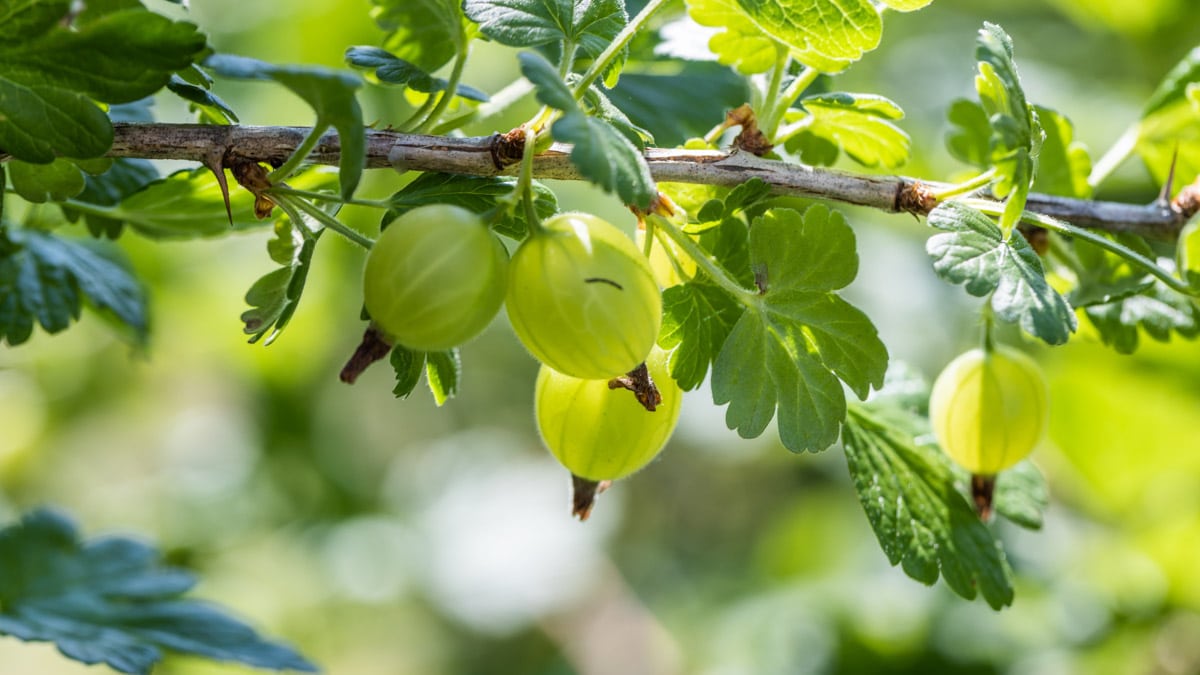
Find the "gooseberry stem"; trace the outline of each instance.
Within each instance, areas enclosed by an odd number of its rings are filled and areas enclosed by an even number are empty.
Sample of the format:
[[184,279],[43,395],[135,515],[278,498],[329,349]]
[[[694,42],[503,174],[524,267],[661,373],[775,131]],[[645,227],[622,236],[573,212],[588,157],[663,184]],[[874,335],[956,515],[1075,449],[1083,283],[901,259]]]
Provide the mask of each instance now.
[[972,192],[987,186],[994,180],[997,171],[994,167],[964,182],[952,185],[938,191],[932,192],[932,195],[939,203],[953,197]]
[[730,276],[728,272],[714,259],[704,251],[698,243],[680,230],[677,226],[668,219],[651,213],[646,219],[656,219],[660,231],[667,236],[686,254],[696,262],[697,266],[705,272],[716,284],[729,293],[740,302],[748,307],[757,307],[759,302],[757,294],[745,288]]
[[269,174],[267,179],[273,184],[280,183],[292,174],[305,160],[328,128],[329,124],[318,124],[312,128],[308,134],[292,153],[284,163]]
[[668,0],[651,0],[645,6],[618,34],[614,39],[600,54],[583,75],[574,88],[574,93],[576,100],[580,100],[592,83],[606,71],[619,56],[621,52],[650,19],[652,15],[668,2]]
[[306,200],[283,195],[276,195],[277,200],[289,202],[292,207],[302,211],[316,220],[328,229],[336,232],[344,237],[368,250],[373,247],[375,241],[342,223],[318,207]]
[[437,103],[424,122],[416,128],[415,133],[423,133],[436,123],[457,93],[457,87],[462,75],[469,50],[468,45],[464,44],[456,59],[446,87],[439,98]]

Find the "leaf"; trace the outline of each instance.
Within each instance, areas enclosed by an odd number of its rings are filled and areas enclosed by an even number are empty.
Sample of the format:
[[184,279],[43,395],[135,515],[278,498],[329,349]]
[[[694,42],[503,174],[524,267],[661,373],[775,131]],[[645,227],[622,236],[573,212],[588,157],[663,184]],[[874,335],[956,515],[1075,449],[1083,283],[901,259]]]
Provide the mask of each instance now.
[[931,4],[933,0],[881,0],[882,4],[892,9],[903,12],[915,11]]
[[[1078,264],[1075,268],[1076,284],[1066,298],[1072,307],[1078,308],[1110,303],[1147,290],[1153,285],[1154,281],[1145,270],[1132,264],[1122,256],[1077,238],[1074,242],[1074,253]],[[1115,235],[1102,234],[1153,260],[1154,254],[1147,243],[1136,236],[1127,234]]]
[[19,161],[10,162],[9,167],[13,190],[25,200],[35,203],[45,203],[49,201],[62,201],[78,195],[85,187],[84,177],[78,166],[69,159],[60,158],[46,164],[35,164]]
[[338,131],[340,146],[339,175],[342,198],[350,200],[358,184],[365,165],[366,141],[361,109],[356,98],[356,91],[362,84],[361,79],[352,73],[314,66],[279,66],[244,57],[219,54],[207,58],[205,65],[224,77],[237,79],[274,81],[285,86],[313,108],[318,116],[311,133],[320,134],[331,125]]
[[459,354],[459,350],[456,348],[448,351],[429,352],[425,354],[427,383],[437,406],[441,406],[456,395],[461,377],[461,360]]
[[167,88],[173,93],[192,104],[192,109],[200,109],[209,114],[212,118],[222,120],[226,123],[236,124],[239,120],[237,115],[226,102],[204,87],[187,82],[177,75],[173,75],[167,84]]
[[701,137],[723,120],[725,111],[734,108],[748,100],[749,93],[744,79],[717,64],[688,62],[681,65],[679,71],[669,75],[624,73],[617,87],[607,93],[616,106],[626,113],[633,122],[647,129],[661,146],[682,145],[689,137]]
[[964,285],[969,294],[979,297],[991,294],[991,305],[997,317],[1008,322],[1017,322],[1027,332],[1052,345],[1065,343],[1077,326],[1077,319],[1070,305],[1047,283],[1041,261],[1022,235],[1014,232],[1005,240],[998,225],[981,212],[953,200],[940,205],[929,214],[928,223],[945,232],[933,235],[927,242],[926,249],[939,276],[953,284]]
[[734,67],[740,74],[749,75],[766,72],[776,65],[780,46],[754,23],[735,0],[687,0],[688,12],[694,21],[702,26],[723,29],[708,40],[708,47],[716,56],[720,64]]
[[953,591],[965,598],[974,599],[980,593],[991,607],[998,609],[1011,604],[1013,599],[1012,573],[1000,544],[955,488],[955,477],[944,456],[936,447],[916,445],[909,435],[878,419],[869,404],[850,406],[843,433],[843,443],[850,474],[865,512],[885,554],[892,565],[899,565],[913,579],[931,585],[941,576]]
[[991,152],[990,147],[991,127],[988,115],[980,104],[966,99],[956,99],[949,108],[946,116],[953,127],[946,134],[946,146],[952,156],[965,163],[983,169],[991,167]]
[[800,111],[792,111],[792,115],[806,124],[803,133],[788,140],[784,147],[791,152],[797,152],[819,139],[839,148],[855,161],[864,166],[894,169],[903,165],[909,159],[910,141],[909,136],[890,121],[903,118],[903,112],[895,103],[884,97],[866,94],[833,93],[811,96],[801,99],[800,103],[807,115]]
[[[517,182],[516,177],[506,176],[480,177],[428,172],[422,174],[389,198],[390,207],[384,220],[389,221],[416,207],[429,204],[452,204],[481,215],[496,208],[499,200],[512,194]],[[523,208],[516,208],[509,211],[491,226],[495,231],[518,241],[523,239],[528,229]],[[535,209],[539,218],[546,219],[558,212],[557,198],[552,191],[536,180],[532,184]]]
[[0,15],[0,35],[11,36],[0,41],[0,120],[0,147],[20,161],[50,163],[57,157],[87,158],[100,156],[112,145],[112,124],[95,102],[120,103],[138,100],[163,88],[173,72],[188,67],[206,46],[205,39],[192,24],[172,21],[141,8],[111,13],[78,27],[68,28],[58,23],[68,12],[71,3],[54,1],[32,6],[22,3]]
[[1195,105],[1194,98],[1197,85],[1200,81],[1200,47],[1195,47],[1169,71],[1145,105],[1138,129],[1136,150],[1159,185],[1164,185],[1171,167],[1175,163],[1175,192],[1192,183],[1200,173],[1200,106]]
[[413,64],[424,72],[431,73],[442,67],[465,49],[467,38],[463,24],[464,20],[459,0],[372,0],[371,16],[381,28],[388,33],[382,46],[397,57]]
[[555,67],[539,54],[531,52],[523,52],[518,55],[521,72],[536,88],[537,98],[540,102],[569,114],[579,112],[578,105],[571,90],[563,81]]
[[[382,48],[358,46],[348,48],[345,57],[349,65],[358,68],[372,70],[375,76],[380,82],[411,88],[419,92],[430,94],[447,90],[450,84],[447,80],[433,76],[409,62],[395,56]],[[456,96],[479,102],[486,102],[490,99],[486,93],[468,85],[458,84],[455,91]]]
[[869,0],[736,0],[739,7],[751,21],[769,36],[788,47],[793,58],[805,65],[825,73],[839,72],[878,46],[882,32],[882,22],[878,12]]
[[463,0],[463,10],[468,18],[479,25],[480,31],[489,38],[502,44],[514,47],[533,47],[563,41],[576,45],[588,57],[595,58],[611,44],[628,22],[623,0]]
[[289,647],[264,640],[250,627],[209,604],[182,598],[196,583],[194,576],[182,570],[162,566],[157,551],[143,542],[123,537],[108,537],[81,542],[73,523],[57,513],[38,509],[0,532],[0,632],[24,641],[53,642],[66,657],[88,664],[103,663],[120,672],[148,675],[167,650],[258,667],[314,672],[318,669]]
[[[127,225],[143,235],[155,239],[187,239],[224,235],[234,231],[261,228],[268,224],[254,217],[254,196],[246,190],[236,189],[229,193],[234,224],[229,223],[220,187],[211,171],[204,168],[180,171],[153,182],[126,198],[117,206],[104,210],[107,218]],[[324,167],[316,167],[290,177],[288,184],[293,188],[310,191],[330,190],[336,183],[335,175]]]
[[994,490],[994,507],[997,513],[1020,527],[1033,530],[1040,530],[1044,523],[1044,513],[1049,502],[1048,490],[1045,478],[1036,466],[1030,461],[1026,460],[1007,470],[1002,472],[997,476]]
[[1200,334],[1200,311],[1193,300],[1170,289],[1160,282],[1156,282],[1151,288],[1140,294],[1130,296],[1110,303],[1093,305],[1085,308],[1085,313],[1096,329],[1104,343],[1120,353],[1129,354],[1137,350],[1139,340],[1139,328],[1155,341],[1168,342],[1174,333],[1190,340]]
[[[316,244],[322,232],[320,223],[308,217],[303,223],[293,223],[289,217],[279,218],[275,225],[275,238],[268,242],[268,249],[272,260],[284,266],[267,274],[254,283],[245,296],[245,301],[252,309],[243,312],[240,318],[244,324],[244,333],[251,335],[250,343],[256,343],[265,336],[264,346],[272,344],[279,336],[290,320],[298,306],[309,273]],[[333,204],[334,213],[338,205]]]
[[687,282],[663,290],[663,322],[658,341],[659,346],[670,352],[668,363],[672,376],[682,389],[690,391],[698,387],[707,374],[710,364],[716,360],[724,343],[745,309],[720,288],[701,282]]
[[[75,202],[111,207],[160,177],[154,164],[147,160],[139,159],[117,158],[106,172],[96,176],[90,175],[85,176],[85,188],[76,198]],[[115,239],[119,236],[123,227],[123,222],[88,212],[84,216],[89,232],[96,238],[104,236]],[[65,204],[60,205],[65,216],[74,223],[81,213]]]
[[1040,147],[1036,175],[1032,190],[1048,194],[1085,199],[1091,198],[1092,191],[1087,179],[1091,171],[1091,161],[1086,145],[1074,139],[1074,126],[1066,117],[1048,108],[1035,106],[1035,111],[1041,128],[1045,135]]
[[83,301],[130,329],[138,342],[144,342],[149,330],[144,292],[123,256],[110,244],[88,240],[68,240],[40,230],[0,229],[0,337],[12,345],[23,343],[31,334],[34,320],[49,333],[58,333],[80,316]]
[[750,231],[751,262],[762,290],[758,303],[742,314],[722,348],[713,366],[712,383],[714,402],[729,405],[725,422],[744,437],[758,436],[778,410],[780,439],[792,452],[821,451],[836,441],[846,408],[839,376],[861,398],[873,387],[882,386],[888,353],[866,315],[832,293],[852,281],[858,269],[853,234],[841,214],[819,205],[811,207],[803,215],[790,209],[774,209],[754,223]]
[[639,152],[644,152],[647,143],[655,143],[654,135],[631,121],[622,110],[614,105],[606,94],[596,85],[592,85],[584,93],[582,101],[587,114],[610,124],[635,146]]
[[584,177],[608,192],[617,194],[624,203],[644,209],[648,208],[657,191],[643,155],[630,141],[608,122],[579,113],[566,115],[554,123],[552,130],[555,140],[574,144],[570,156],[572,162]]
[[396,378],[396,384],[393,390],[394,397],[405,400],[415,388],[419,381],[426,364],[426,356],[424,352],[417,352],[396,344],[390,354],[390,362],[395,372]]

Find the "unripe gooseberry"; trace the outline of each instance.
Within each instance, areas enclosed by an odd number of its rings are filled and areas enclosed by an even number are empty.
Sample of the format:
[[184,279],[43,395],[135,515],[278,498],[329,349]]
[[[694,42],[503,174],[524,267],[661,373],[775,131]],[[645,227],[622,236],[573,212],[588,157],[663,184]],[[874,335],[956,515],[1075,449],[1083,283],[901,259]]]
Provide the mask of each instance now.
[[389,340],[419,351],[448,350],[478,335],[498,312],[503,301],[507,283],[508,256],[503,246],[477,215],[461,207],[438,204],[417,207],[396,218],[385,228],[369,253],[364,272],[364,303],[373,321]]
[[543,365],[538,375],[535,394],[535,410],[538,427],[543,441],[559,462],[576,476],[596,481],[621,479],[641,469],[659,453],[671,435],[678,421],[683,392],[668,373],[666,353],[656,347],[646,359],[647,369],[663,399],[653,412],[647,410],[629,390],[610,388],[607,379],[592,380],[570,377]]
[[1048,388],[1039,367],[1030,357],[1012,348],[998,345],[993,351],[973,349],[955,358],[938,377],[932,389],[929,414],[934,433],[942,447],[959,465],[976,475],[993,475],[1014,465],[1029,455],[1041,438],[1047,425]]
[[[656,238],[647,261],[657,283],[663,289],[684,283],[696,275],[697,267],[696,262],[672,241],[661,238]],[[646,230],[639,228],[635,234],[635,246],[640,250],[644,250],[645,238],[647,234]],[[678,264],[678,268],[671,261],[672,256]]]
[[592,379],[605,379],[628,373],[645,359],[655,342],[661,324],[662,302],[660,292],[646,261],[631,240],[617,228],[596,216],[579,213],[560,214],[546,221],[540,231],[533,232],[515,252],[511,265],[506,305],[511,324],[523,344],[539,361],[568,376]]

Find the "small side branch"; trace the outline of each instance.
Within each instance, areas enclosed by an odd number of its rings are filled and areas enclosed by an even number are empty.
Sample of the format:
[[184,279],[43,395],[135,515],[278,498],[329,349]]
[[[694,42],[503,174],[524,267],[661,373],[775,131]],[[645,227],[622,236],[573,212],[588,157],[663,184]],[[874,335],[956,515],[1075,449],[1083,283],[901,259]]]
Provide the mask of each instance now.
[[[699,150],[648,149],[645,156],[655,181],[734,186],[756,176],[772,186],[776,193],[822,199],[894,212],[903,211],[918,213],[932,206],[931,202],[904,198],[925,189],[935,192],[947,185],[905,177],[865,175],[764,159],[745,153]],[[248,159],[279,165],[304,141],[309,128],[193,125],[185,124],[116,124],[114,145],[108,154],[113,157],[206,161],[220,147],[227,159]],[[492,137],[458,138],[404,134],[391,131],[367,129],[367,167],[480,175],[515,174],[516,166],[498,170],[494,161]],[[1185,207],[1157,204],[1137,205],[1030,194],[1026,209],[1086,228],[1135,234],[1152,239],[1173,240],[1191,215]],[[557,144],[534,158],[533,172],[538,178],[577,180],[582,178],[569,160],[570,146]],[[309,157],[310,162],[336,165],[341,157],[338,136],[332,132],[320,138]]]

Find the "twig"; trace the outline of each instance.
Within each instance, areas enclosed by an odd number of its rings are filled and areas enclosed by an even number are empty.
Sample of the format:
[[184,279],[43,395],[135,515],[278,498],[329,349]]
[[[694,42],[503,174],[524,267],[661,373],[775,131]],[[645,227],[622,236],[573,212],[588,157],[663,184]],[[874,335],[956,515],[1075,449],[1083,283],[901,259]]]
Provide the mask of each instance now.
[[[647,162],[655,181],[734,186],[756,176],[772,186],[776,194],[817,198],[894,212],[912,209],[912,200],[901,198],[923,187],[935,192],[949,185],[906,177],[865,175],[762,159],[745,153],[651,148],[646,151]],[[309,129],[302,127],[213,126],[178,124],[115,124],[115,140],[108,156],[119,157],[204,161],[216,146],[225,148],[225,156],[281,164],[304,139]],[[366,167],[481,175],[515,174],[516,166],[498,170],[493,161],[490,136],[462,138],[415,135],[368,129]],[[1090,229],[1132,233],[1152,239],[1173,240],[1192,214],[1188,210],[1153,204],[1141,205],[1086,200],[1031,194],[1025,209]],[[569,160],[570,146],[556,144],[534,159],[534,174],[540,178],[578,180],[582,178]],[[341,156],[337,133],[330,132],[320,138],[308,158],[313,163],[337,165]]]

